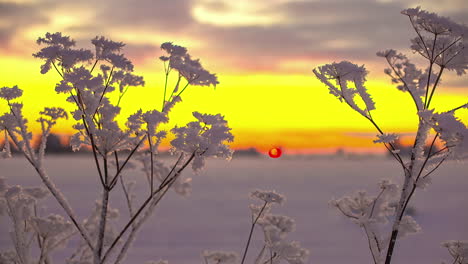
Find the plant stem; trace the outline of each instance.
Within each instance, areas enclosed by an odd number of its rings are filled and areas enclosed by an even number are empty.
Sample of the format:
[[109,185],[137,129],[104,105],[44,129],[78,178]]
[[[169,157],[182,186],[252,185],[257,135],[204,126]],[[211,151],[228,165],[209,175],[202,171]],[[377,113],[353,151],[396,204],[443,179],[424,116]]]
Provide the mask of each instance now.
[[251,226],[247,242],[244,251],[241,263],[242,264],[244,263],[246,256],[251,240],[253,233],[254,227],[258,220],[261,216],[268,203],[266,200],[258,215],[254,221],[253,222]]
[[[110,247],[108,248],[103,257],[101,260],[101,263],[104,263],[109,254],[115,246],[120,239],[137,218],[142,212],[154,197],[154,196],[170,184],[172,180],[176,180],[175,179],[186,167],[193,159],[195,156],[195,152],[193,152],[189,159],[184,163],[181,168],[179,168],[171,180],[164,182],[164,184],[161,184],[159,188],[146,199],[137,211],[117,236],[114,240]],[[171,174],[173,170],[171,170],[167,177]]]

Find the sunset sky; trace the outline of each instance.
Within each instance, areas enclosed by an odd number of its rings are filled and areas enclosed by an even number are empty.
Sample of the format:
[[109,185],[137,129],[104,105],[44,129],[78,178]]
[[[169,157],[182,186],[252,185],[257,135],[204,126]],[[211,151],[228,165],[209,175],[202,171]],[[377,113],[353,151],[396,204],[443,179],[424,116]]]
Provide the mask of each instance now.
[[[105,0],[98,1],[38,0],[0,0],[0,87],[16,85],[25,90],[23,100],[28,117],[33,121],[36,115],[45,105],[68,107],[63,97],[55,94],[54,87],[59,78],[56,72],[51,71],[44,76],[39,73],[42,61],[31,56],[40,49],[35,43],[37,38],[58,31],[75,39],[78,47],[92,48],[90,39],[100,35],[126,44],[123,51],[135,66],[134,74],[145,76],[146,87],[129,90],[122,105],[124,117],[141,108],[145,110],[160,108],[164,84],[163,65],[157,58],[163,54],[160,48],[161,43],[168,41],[187,47],[192,56],[200,59],[204,67],[218,76],[220,83],[217,87],[190,87],[182,96],[183,102],[171,113],[172,123],[181,125],[192,120],[191,111],[225,115],[235,136],[234,148],[256,147],[263,150],[280,145],[286,152],[333,151],[340,147],[351,148],[356,151],[376,151],[383,147],[372,143],[375,133],[369,122],[330,95],[327,88],[313,76],[312,69],[322,64],[349,60],[359,65],[364,64],[369,71],[367,86],[376,103],[377,109],[373,115],[384,131],[409,134],[416,129],[417,119],[409,95],[395,90],[382,71],[386,66],[382,58],[375,56],[376,51],[393,48],[417,59],[409,49],[409,39],[415,35],[407,18],[399,13],[403,9],[420,5],[423,9],[450,17],[456,22],[468,24],[468,6],[465,0],[311,0],[307,1],[277,0]],[[441,89],[437,90],[433,103],[441,112],[468,102],[468,77],[450,73],[443,76]],[[71,121],[60,123],[55,132],[64,134],[71,133]],[[457,115],[464,121],[468,121],[468,111],[464,110]],[[0,113],[7,111],[7,105],[1,102]],[[33,129],[37,129],[37,125],[30,124]]]

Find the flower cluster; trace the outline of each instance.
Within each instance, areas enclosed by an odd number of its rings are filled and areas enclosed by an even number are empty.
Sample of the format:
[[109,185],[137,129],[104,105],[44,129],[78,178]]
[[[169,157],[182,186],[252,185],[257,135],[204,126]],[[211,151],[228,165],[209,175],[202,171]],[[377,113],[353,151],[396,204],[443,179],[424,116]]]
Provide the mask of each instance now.
[[168,56],[162,56],[159,58],[163,61],[169,61],[169,67],[179,72],[179,74],[185,78],[191,85],[205,86],[209,86],[211,85],[215,86],[219,83],[215,74],[210,73],[209,71],[205,70],[198,59],[192,59],[186,48],[176,45],[175,45],[170,42],[166,42],[161,45],[161,49],[162,49],[168,53]]
[[[164,164],[157,155],[162,140],[167,137],[167,131],[159,129],[160,125],[169,121],[168,114],[175,105],[181,101],[180,92],[176,94],[181,78],[188,80],[185,88],[190,85],[214,85],[218,83],[216,76],[205,70],[198,60],[192,59],[185,48],[165,42],[161,47],[168,52],[169,68],[178,72],[180,76],[168,102],[164,93],[163,110],[139,110],[128,117],[125,126],[116,122],[122,110],[119,103],[129,88],[146,85],[143,77],[133,74],[134,65],[121,53],[125,45],[99,36],[91,40],[96,50],[74,49],[75,41],[57,32],[38,39],[37,44],[46,46],[32,56],[44,60],[40,71],[44,74],[54,69],[62,78],[55,86],[55,92],[69,95],[67,101],[76,107],[70,113],[58,107],[47,107],[39,113],[38,121],[43,129],[37,150],[32,143],[32,134],[28,129],[28,121],[23,115],[23,104],[14,102],[24,94],[17,86],[0,88],[0,99],[6,101],[9,111],[0,116],[0,130],[5,136],[5,142],[0,157],[10,157],[10,139],[24,155],[37,172],[42,181],[72,221],[68,222],[61,216],[55,214],[44,218],[21,209],[28,223],[19,225],[19,216],[14,215],[4,206],[16,201],[24,203],[29,209],[42,192],[38,190],[15,186],[6,188],[0,179],[0,213],[9,212],[17,232],[35,232],[38,236],[41,253],[37,263],[49,263],[49,252],[58,247],[57,240],[65,241],[78,232],[82,239],[73,254],[66,262],[71,264],[100,263],[108,262],[108,258],[117,247],[121,247],[114,263],[122,263],[140,227],[149,217],[169,188],[182,195],[188,195],[191,190],[191,178],[181,178],[182,171],[191,163],[193,170],[202,169],[206,157],[230,158],[232,153],[226,143],[232,141],[233,137],[223,116],[193,113],[197,121],[189,123],[186,127],[177,127],[172,130],[176,137],[171,143],[175,153],[180,154],[178,159],[171,167]],[[72,126],[77,132],[70,138],[70,144],[75,152],[85,145],[92,152],[103,193],[90,216],[82,222],[78,219],[69,203],[47,174],[42,162],[44,158],[46,142],[52,128],[58,119],[71,117],[77,122]],[[118,219],[119,213],[110,207],[111,192],[119,182],[122,186],[130,215],[126,225],[118,229],[113,226],[110,220]],[[138,168],[133,160],[139,161],[147,179],[150,192],[140,205],[134,191],[135,183],[123,178],[129,169]],[[0,253],[0,263],[31,263],[29,248],[19,246],[25,244],[22,233],[13,239],[15,251]],[[118,97],[113,98],[114,91],[118,91]]]
[[466,241],[462,241],[450,240],[442,243],[442,246],[446,248],[453,259],[454,260],[449,262],[449,263],[462,264],[467,264],[468,262],[468,242]]
[[[278,263],[285,261],[291,264],[303,264],[307,263],[309,252],[307,249],[301,247],[300,243],[296,241],[287,241],[287,235],[295,230],[295,220],[289,217],[282,215],[270,214],[271,204],[282,204],[286,200],[284,196],[273,191],[256,190],[250,193],[250,197],[254,199],[259,199],[263,203],[259,205],[251,204],[250,208],[252,211],[252,222],[250,234],[244,252],[241,264],[245,261],[254,229],[257,224],[262,228],[264,240],[262,248],[255,259],[254,264],[269,263]],[[207,252],[211,254],[204,253],[205,259],[213,261],[207,261],[207,263],[235,263],[235,259],[236,254],[231,252],[221,252],[215,251],[218,253]],[[206,256],[215,256],[208,259]]]
[[59,32],[56,33],[46,33],[45,38],[38,38],[37,44],[44,44],[48,47],[43,48],[38,52],[33,55],[34,57],[44,59],[45,63],[41,67],[41,73],[44,74],[48,72],[53,66],[57,69],[58,66],[63,71],[67,71],[74,67],[77,63],[84,62],[88,62],[94,57],[91,51],[83,49],[72,49],[76,44],[74,40],[71,40],[69,36],[64,36]]
[[205,158],[210,157],[216,157],[229,159],[233,153],[225,143],[233,141],[233,136],[230,131],[231,129],[228,127],[224,117],[219,114],[215,115],[206,114],[202,114],[198,112],[193,112],[193,116],[198,120],[189,123],[184,127],[175,127],[172,130],[176,137],[171,143],[174,152],[179,153],[186,153],[189,155],[195,155],[192,167],[195,171],[201,169],[204,165]]
[[387,134],[389,133],[384,133],[386,134],[377,135],[378,139],[377,139],[372,142],[377,143],[391,143],[398,139],[398,135],[393,133]]
[[284,202],[285,198],[284,196],[274,191],[268,191],[256,190],[252,192],[251,191],[250,197],[259,199],[265,202],[266,203],[273,204],[271,203],[281,204]]
[[[11,263],[24,263],[41,262],[46,255],[55,250],[65,246],[74,231],[71,223],[59,215],[51,214],[46,217],[38,216],[37,203],[49,195],[48,191],[39,187],[34,187],[24,188],[18,185],[14,186],[10,186],[6,183],[4,178],[0,178],[0,216],[8,215],[13,227],[13,241],[16,246],[15,251],[5,251],[0,253],[0,263],[10,264]],[[29,243],[31,237],[37,237],[40,245],[40,249],[41,253],[39,258],[34,260],[31,256],[31,243]]]
[[449,152],[454,158],[461,159],[468,157],[468,128],[461,120],[454,116],[454,112],[433,113],[433,110],[428,110],[426,111],[422,111],[419,113],[420,117],[424,119],[438,134],[440,138]]
[[237,253],[233,252],[219,251],[213,251],[205,250],[201,253],[206,263],[211,264],[236,264],[237,262],[238,257]]
[[[375,104],[364,85],[366,78],[367,72],[364,66],[359,66],[343,60],[342,62],[329,64],[318,67],[318,69],[314,69],[313,71],[317,78],[329,88],[330,93],[340,100],[345,102],[356,111],[366,117],[370,117],[370,111],[375,109]],[[360,98],[364,102],[364,106],[359,106],[356,100],[356,96]],[[352,83],[352,87],[348,85]]]
[[23,92],[22,90],[17,87],[16,85],[12,87],[4,87],[0,88],[0,98],[2,98],[8,101],[21,97]]
[[424,107],[422,98],[425,94],[429,79],[429,86],[435,83],[437,74],[431,72],[430,76],[427,69],[425,73],[418,69],[415,64],[411,63],[406,56],[392,49],[388,50],[377,52],[377,56],[385,58],[390,67],[385,69],[384,73],[388,75],[391,79],[392,83],[397,84],[397,89],[404,92],[409,92],[416,105],[418,110],[423,109]]
[[434,13],[430,13],[417,7],[403,10],[402,14],[408,16],[418,36],[411,40],[412,43],[411,48],[422,56],[440,66],[449,70],[454,70],[459,75],[465,74],[468,67],[468,54],[467,50],[468,26],[456,23],[446,17],[442,17]]
[[[382,234],[384,230],[390,228],[388,225],[397,212],[395,206],[397,202],[398,186],[387,180],[383,180],[380,184],[380,193],[376,196],[368,196],[366,192],[362,191],[357,192],[351,196],[346,196],[342,198],[330,200],[330,204],[335,207],[344,215],[361,227],[365,232],[368,239],[372,255],[377,260],[381,260],[385,257],[387,246],[389,242],[389,238]],[[405,215],[402,219],[399,226],[400,230],[399,236],[403,237],[407,235],[419,232],[420,228],[414,219],[409,215]]]

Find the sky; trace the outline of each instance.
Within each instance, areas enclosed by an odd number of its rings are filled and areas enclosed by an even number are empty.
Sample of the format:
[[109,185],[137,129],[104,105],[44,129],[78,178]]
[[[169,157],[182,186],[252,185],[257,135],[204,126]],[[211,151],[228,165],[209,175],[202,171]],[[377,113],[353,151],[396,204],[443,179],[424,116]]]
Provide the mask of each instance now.
[[[187,47],[190,54],[201,61],[204,67],[218,76],[220,84],[215,87],[190,87],[182,96],[183,101],[171,114],[172,124],[182,125],[192,120],[192,111],[224,115],[235,136],[233,148],[255,147],[263,151],[276,146],[282,147],[286,153],[301,152],[332,152],[339,148],[350,149],[354,151],[379,151],[384,147],[371,143],[376,134],[370,123],[328,93],[328,89],[313,76],[312,69],[323,64],[348,60],[360,65],[364,64],[369,71],[367,86],[375,101],[377,109],[372,114],[385,132],[397,132],[409,138],[417,125],[417,119],[408,94],[397,91],[382,72],[386,66],[383,59],[375,55],[377,51],[393,48],[405,53],[417,62],[423,62],[409,50],[409,39],[415,36],[407,17],[400,14],[404,8],[420,6],[426,10],[450,17],[456,22],[468,24],[468,7],[465,0],[322,0],[296,1],[290,0],[124,0],[78,1],[58,0],[0,0],[0,87],[17,85],[24,90],[23,103],[33,131],[39,128],[33,121],[44,106],[61,106],[71,109],[62,96],[55,94],[54,87],[60,76],[52,71],[44,75],[39,74],[41,61],[32,57],[39,49],[35,41],[47,32],[60,32],[75,39],[78,47],[91,48],[90,40],[96,36],[103,36],[126,44],[123,51],[135,66],[134,74],[145,76],[146,85],[129,91],[121,105],[123,117],[140,110],[160,109],[164,84],[163,65],[157,58],[164,54],[160,48],[161,43],[168,41]],[[468,95],[468,77],[450,73],[443,76],[441,89],[437,90],[433,105],[442,112],[467,102]],[[55,133],[71,133],[72,120],[58,124]],[[458,114],[463,121],[468,121],[468,110]],[[1,103],[0,113],[6,111],[6,105]]]

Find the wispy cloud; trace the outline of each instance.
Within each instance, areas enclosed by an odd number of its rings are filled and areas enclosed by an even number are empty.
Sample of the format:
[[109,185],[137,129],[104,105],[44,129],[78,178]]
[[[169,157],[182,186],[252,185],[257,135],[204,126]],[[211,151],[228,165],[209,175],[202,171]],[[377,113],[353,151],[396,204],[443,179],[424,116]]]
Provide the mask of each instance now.
[[[224,71],[230,73],[247,73],[256,72],[271,73],[292,72],[301,74],[308,73],[313,64],[336,60],[347,59],[362,63],[381,64],[381,60],[375,57],[375,52],[381,49],[392,48],[407,50],[409,38],[414,35],[406,18],[399,13],[406,7],[420,5],[429,10],[439,12],[460,22],[468,23],[468,8],[464,0],[430,0],[426,1],[390,0],[313,0],[305,1],[283,0],[238,0],[234,1],[222,0],[141,0],[137,1],[125,0],[78,1],[36,0],[8,1],[0,0],[0,52],[18,52],[46,31],[62,31],[83,42],[97,35],[105,35],[119,41],[127,43],[127,51],[132,59],[139,61],[153,58],[159,54],[159,44],[165,41],[173,40],[191,47],[194,54],[217,65],[222,65]],[[300,69],[307,61],[311,62],[309,68]]]

